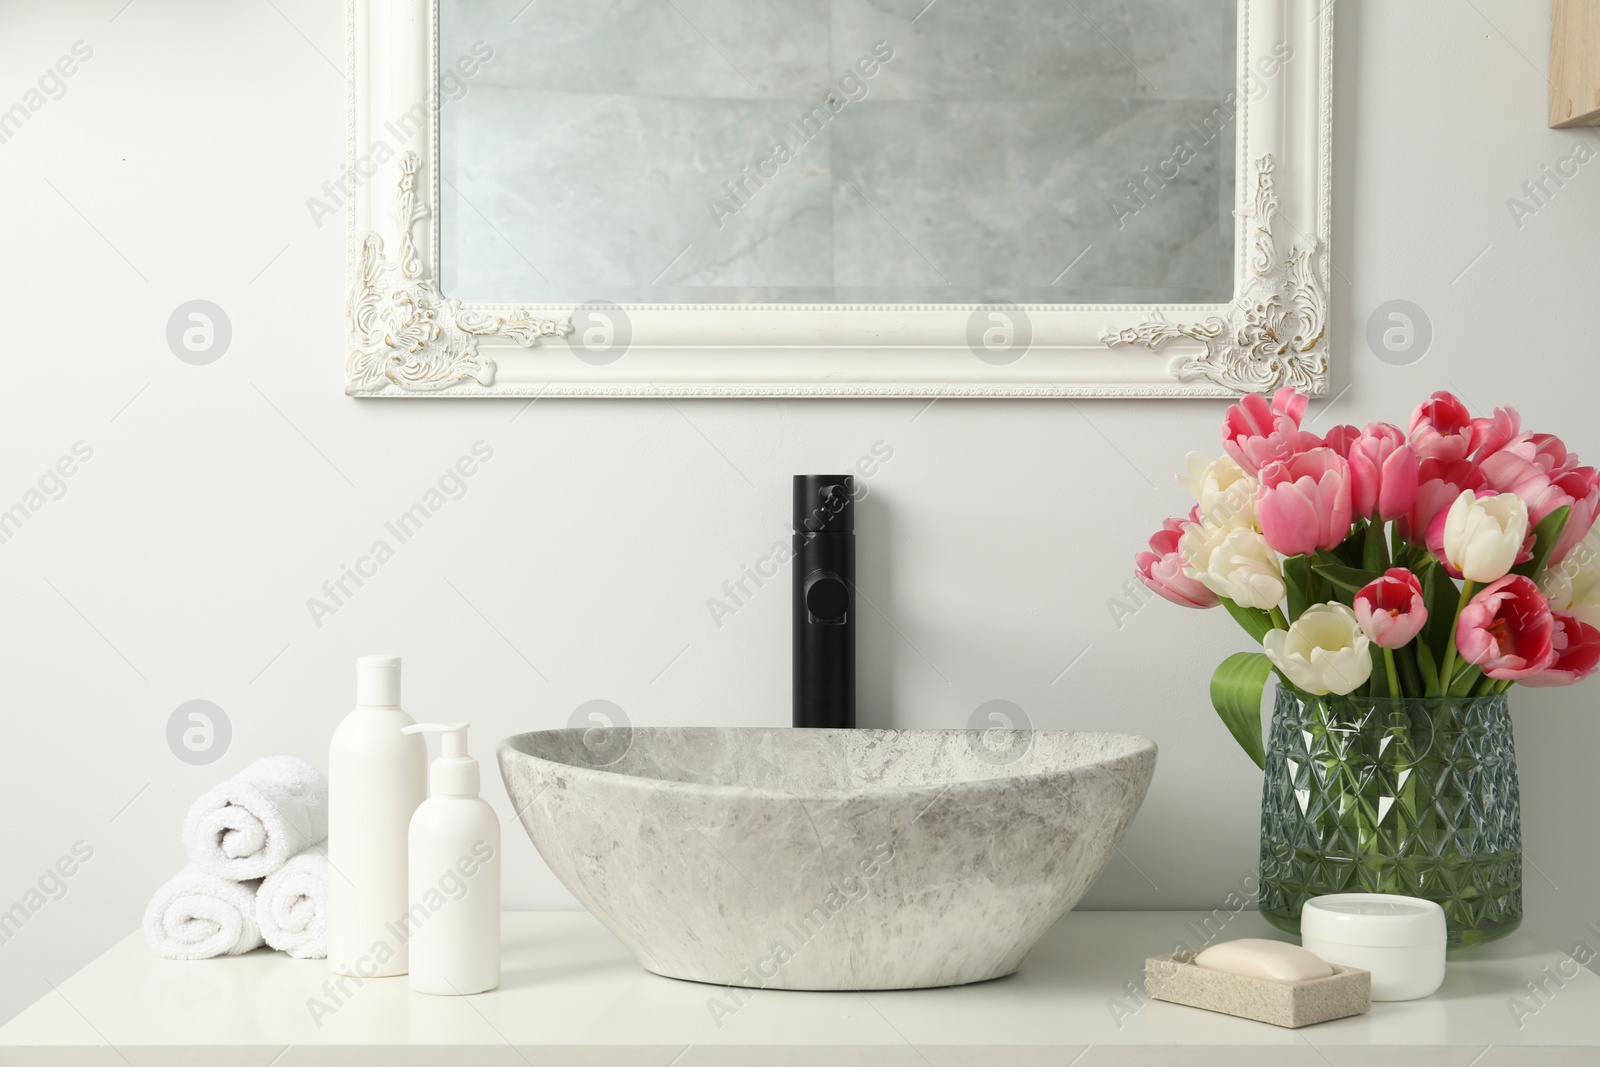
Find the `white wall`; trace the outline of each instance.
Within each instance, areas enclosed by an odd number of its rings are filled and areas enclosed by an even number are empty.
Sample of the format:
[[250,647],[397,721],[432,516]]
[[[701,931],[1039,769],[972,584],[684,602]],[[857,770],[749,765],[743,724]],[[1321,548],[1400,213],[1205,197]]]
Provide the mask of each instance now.
[[[304,204],[341,165],[344,95],[340,5],[310,0],[215,2],[0,3],[0,109],[81,39],[95,54],[0,152],[1,290],[6,296],[0,507],[8,507],[80,439],[94,455],[0,552],[0,701],[7,729],[0,757],[0,908],[10,906],[79,839],[94,856],[0,951],[0,1019],[8,1017],[136,926],[151,889],[181,863],[178,823],[193,796],[258,755],[291,751],[322,763],[330,730],[352,701],[352,657],[391,648],[407,655],[408,706],[423,716],[472,719],[479,756],[510,732],[562,725],[581,701],[609,698],[640,724],[782,725],[788,718],[788,592],[778,584],[715,628],[705,601],[784,533],[791,474],[845,468],[881,440],[894,448],[860,513],[860,581],[881,613],[864,612],[860,640],[862,724],[958,728],[983,700],[1012,699],[1042,728],[1130,729],[1156,738],[1163,758],[1140,820],[1086,903],[1092,907],[1211,908],[1254,869],[1259,778],[1209,710],[1205,683],[1215,662],[1245,644],[1225,620],[1154,603],[1117,629],[1108,610],[1144,537],[1184,501],[1170,477],[1187,448],[1215,449],[1219,403],[745,402],[358,403],[341,395],[341,227],[315,227]],[[1404,415],[1431,388],[1453,387],[1480,409],[1503,402],[1600,460],[1592,311],[1599,277],[1600,163],[1590,165],[1519,228],[1506,201],[1589,134],[1545,129],[1548,5],[1539,0],[1345,0],[1337,5],[1335,400],[1313,407],[1320,424]],[[1600,913],[1592,775],[1600,731],[1594,688],[1516,694],[1527,853],[1528,926],[1568,947]],[[336,615],[314,626],[305,603],[479,439],[494,459]],[[1423,306],[1436,334],[1428,356],[1405,369],[1378,362],[1363,341],[1368,314],[1395,297]],[[235,335],[222,360],[199,368],[174,359],[163,334],[173,308],[198,297],[226,308]],[[234,725],[230,751],[211,767],[180,763],[164,740],[170,712],[196,697],[216,701]],[[514,908],[574,906],[516,827],[508,825],[506,900]],[[491,768],[487,795],[511,821]]]

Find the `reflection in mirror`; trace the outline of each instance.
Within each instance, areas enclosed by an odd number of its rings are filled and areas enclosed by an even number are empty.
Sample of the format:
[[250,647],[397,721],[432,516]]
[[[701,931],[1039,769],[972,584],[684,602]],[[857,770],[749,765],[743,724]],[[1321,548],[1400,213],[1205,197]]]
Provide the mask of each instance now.
[[441,264],[445,294],[465,301],[499,303],[842,303],[1011,301],[1033,303],[1213,303],[1231,300],[1234,246],[1236,0],[565,0],[440,0]]

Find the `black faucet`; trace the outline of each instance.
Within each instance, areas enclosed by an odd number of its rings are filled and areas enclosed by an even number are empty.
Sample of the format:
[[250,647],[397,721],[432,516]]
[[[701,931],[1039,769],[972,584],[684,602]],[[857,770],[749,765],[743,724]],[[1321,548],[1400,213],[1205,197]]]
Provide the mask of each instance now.
[[793,723],[795,727],[853,728],[855,724],[855,604],[854,485],[850,475],[796,475],[793,482],[793,661],[792,665]]

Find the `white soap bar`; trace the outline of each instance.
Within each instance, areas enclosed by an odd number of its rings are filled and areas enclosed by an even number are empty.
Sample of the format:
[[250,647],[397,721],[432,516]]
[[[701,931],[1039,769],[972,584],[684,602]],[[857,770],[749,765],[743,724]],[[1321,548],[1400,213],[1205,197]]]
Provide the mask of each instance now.
[[1289,943],[1266,939],[1240,939],[1214,945],[1200,952],[1193,960],[1196,965],[1243,976],[1288,982],[1325,977],[1333,974],[1332,968],[1319,957],[1303,948]]

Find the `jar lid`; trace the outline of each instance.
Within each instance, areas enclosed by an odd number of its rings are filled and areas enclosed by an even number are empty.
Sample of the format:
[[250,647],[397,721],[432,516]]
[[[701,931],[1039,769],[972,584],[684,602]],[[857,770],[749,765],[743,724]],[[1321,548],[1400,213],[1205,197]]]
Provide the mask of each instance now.
[[1315,897],[1305,902],[1301,917],[1301,938],[1347,945],[1374,947],[1404,947],[1444,943],[1447,937],[1447,926],[1442,908],[1432,901],[1401,895],[1364,893],[1343,893]]

